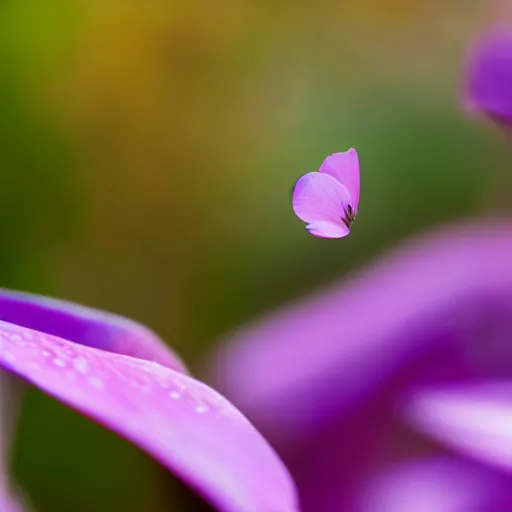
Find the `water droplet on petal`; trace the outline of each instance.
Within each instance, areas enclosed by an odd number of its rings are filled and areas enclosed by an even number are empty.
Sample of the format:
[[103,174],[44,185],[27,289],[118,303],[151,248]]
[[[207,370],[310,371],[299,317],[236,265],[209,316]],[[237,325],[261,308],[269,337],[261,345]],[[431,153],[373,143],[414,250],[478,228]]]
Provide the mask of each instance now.
[[85,374],[87,373],[89,369],[89,365],[86,359],[82,357],[79,357],[73,361],[73,365],[76,370],[80,373]]
[[102,389],[104,386],[104,382],[100,379],[96,377],[90,377],[89,380],[90,384],[94,387],[98,389]]

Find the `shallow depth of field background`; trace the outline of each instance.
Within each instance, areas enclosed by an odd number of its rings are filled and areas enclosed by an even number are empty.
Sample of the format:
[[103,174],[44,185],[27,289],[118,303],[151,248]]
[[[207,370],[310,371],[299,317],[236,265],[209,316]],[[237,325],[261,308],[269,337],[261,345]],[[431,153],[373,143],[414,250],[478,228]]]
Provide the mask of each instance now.
[[[285,2],[280,0],[159,1],[125,0],[5,0],[0,7],[0,285],[58,296],[130,316],[152,327],[182,355],[192,368],[197,370],[217,339],[237,325],[366,264],[405,237],[456,218],[500,213],[510,207],[512,149],[494,127],[468,118],[460,108],[459,83],[466,47],[472,36],[495,19],[504,19],[505,2],[486,0],[330,0]],[[168,474],[134,447],[32,389],[24,408],[13,470],[40,512],[128,512],[197,509]],[[327,154],[356,146],[363,167],[360,213],[350,237],[336,242],[309,237],[290,207],[291,190],[297,177],[317,168]]]

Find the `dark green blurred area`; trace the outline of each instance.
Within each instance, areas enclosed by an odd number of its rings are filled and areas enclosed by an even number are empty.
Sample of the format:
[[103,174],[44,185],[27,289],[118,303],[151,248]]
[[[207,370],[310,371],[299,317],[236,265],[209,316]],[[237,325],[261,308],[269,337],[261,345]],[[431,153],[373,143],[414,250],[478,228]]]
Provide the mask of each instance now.
[[[465,49],[473,34],[499,13],[485,1],[382,2],[378,0],[299,2],[228,0],[217,2],[5,0],[0,8],[0,228],[1,232],[0,285],[62,297],[131,316],[155,329],[196,369],[218,338],[239,324],[364,265],[407,236],[457,218],[501,213],[510,205],[512,155],[503,137],[489,126],[466,118],[459,105],[459,87]],[[40,512],[131,511],[192,510],[195,505],[159,466],[124,441],[37,392],[31,390],[23,412],[14,472]],[[356,146],[363,167],[360,212],[351,236],[338,242],[309,237],[290,206],[291,189],[299,176],[318,168],[325,155]]]

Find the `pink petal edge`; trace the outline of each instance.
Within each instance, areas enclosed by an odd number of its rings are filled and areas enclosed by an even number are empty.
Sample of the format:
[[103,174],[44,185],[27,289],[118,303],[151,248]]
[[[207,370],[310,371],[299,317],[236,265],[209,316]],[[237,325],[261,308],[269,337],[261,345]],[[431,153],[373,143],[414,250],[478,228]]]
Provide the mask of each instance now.
[[180,358],[154,333],[143,325],[121,316],[66,301],[29,293],[4,289],[0,289],[0,320],[57,336],[80,344],[135,357],[158,362],[163,365],[184,373],[189,373]]
[[350,233],[350,229],[343,223],[333,223],[329,221],[316,221],[311,223],[306,226],[307,230],[313,235],[318,237],[327,238],[341,238],[346,236]]

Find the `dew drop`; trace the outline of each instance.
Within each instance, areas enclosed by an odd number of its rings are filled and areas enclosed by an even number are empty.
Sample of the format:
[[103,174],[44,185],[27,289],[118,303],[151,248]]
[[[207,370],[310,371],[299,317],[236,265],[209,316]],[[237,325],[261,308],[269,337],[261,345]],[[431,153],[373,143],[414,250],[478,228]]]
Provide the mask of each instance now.
[[56,357],[53,361],[55,365],[61,368],[62,368],[66,367],[66,363],[63,359],[57,358]]
[[195,410],[196,410],[197,413],[202,414],[206,413],[208,411],[208,407],[204,405],[198,405]]
[[173,391],[174,392],[170,392],[169,395],[170,397],[176,400],[181,398],[181,394],[179,392]]
[[102,389],[104,386],[104,382],[100,379],[96,377],[93,377],[89,378],[89,381],[92,386],[98,389]]

